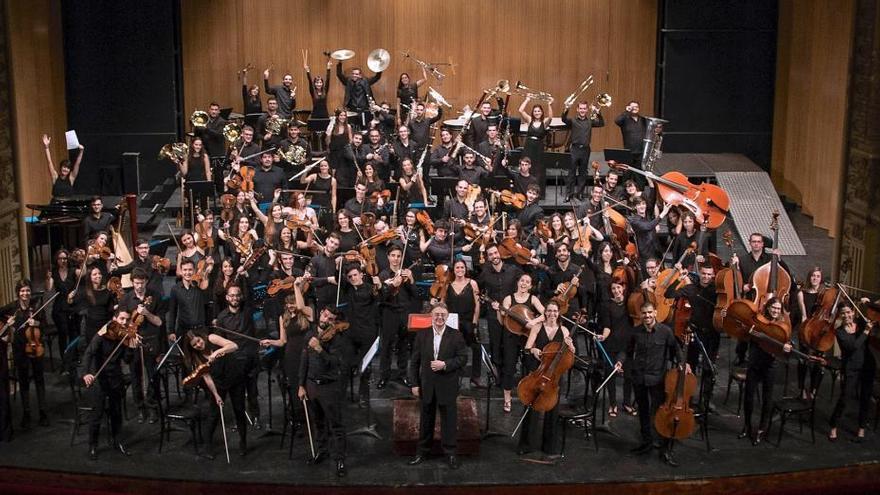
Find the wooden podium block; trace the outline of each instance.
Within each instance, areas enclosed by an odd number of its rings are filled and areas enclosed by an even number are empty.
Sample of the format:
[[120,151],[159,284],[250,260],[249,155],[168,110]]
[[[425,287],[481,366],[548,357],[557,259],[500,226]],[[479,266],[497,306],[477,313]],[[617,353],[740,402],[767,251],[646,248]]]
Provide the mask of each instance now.
[[[407,398],[393,400],[393,425],[392,430],[393,450],[397,455],[411,456],[416,454],[419,435],[419,426],[420,404],[417,398]],[[475,397],[457,397],[457,453],[461,455],[479,455],[480,441],[479,416]],[[434,439],[431,454],[442,454],[439,411],[434,430]]]

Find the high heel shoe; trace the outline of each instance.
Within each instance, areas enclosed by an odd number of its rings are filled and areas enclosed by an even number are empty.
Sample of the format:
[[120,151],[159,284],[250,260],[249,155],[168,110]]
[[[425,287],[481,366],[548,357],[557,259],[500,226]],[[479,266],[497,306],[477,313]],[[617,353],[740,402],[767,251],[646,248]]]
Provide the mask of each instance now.
[[503,405],[503,409],[504,413],[510,413],[512,409],[512,402],[510,401],[504,401]]

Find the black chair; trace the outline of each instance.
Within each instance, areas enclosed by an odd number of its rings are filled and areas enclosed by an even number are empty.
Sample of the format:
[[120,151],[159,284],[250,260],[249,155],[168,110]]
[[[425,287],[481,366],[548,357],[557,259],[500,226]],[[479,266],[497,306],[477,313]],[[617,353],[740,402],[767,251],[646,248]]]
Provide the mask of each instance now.
[[799,430],[803,434],[803,419],[805,415],[809,415],[809,419],[811,434],[811,440],[815,445],[815,409],[816,397],[815,395],[809,400],[796,397],[787,397],[774,401],[773,407],[768,428],[768,437],[773,423],[773,418],[778,411],[780,415],[780,427],[776,447],[780,446],[787,418],[793,415],[797,415],[799,423]]
[[567,438],[567,429],[569,425],[584,428],[584,439],[587,440],[592,434],[595,451],[598,451],[598,436],[596,430],[597,415],[596,415],[599,398],[599,394],[594,394],[591,408],[587,409],[577,406],[560,406],[558,412],[558,419],[562,425],[562,438],[560,452],[561,457],[565,457],[565,449]]
[[738,388],[738,402],[736,415],[739,416],[742,410],[744,399],[743,393],[747,372],[747,368],[743,367],[730,367],[727,385],[727,389],[724,401],[726,405],[730,396],[731,386],[735,381]]
[[[198,456],[199,450],[199,443],[202,439],[201,424],[202,426],[202,413],[197,406],[185,402],[184,405],[171,409],[167,409],[163,406],[162,401],[157,401],[158,410],[160,421],[160,440],[158,451],[161,454],[165,441],[170,441],[170,433],[174,430],[173,425],[176,422],[181,422],[185,424],[189,430],[191,435],[191,440],[195,452]],[[197,403],[196,398],[198,394],[194,392],[193,403]]]

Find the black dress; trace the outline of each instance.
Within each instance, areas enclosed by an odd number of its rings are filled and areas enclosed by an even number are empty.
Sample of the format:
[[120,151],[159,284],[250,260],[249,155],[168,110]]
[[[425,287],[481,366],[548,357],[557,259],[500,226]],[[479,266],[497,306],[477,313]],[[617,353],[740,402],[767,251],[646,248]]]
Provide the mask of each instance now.
[[93,302],[87,297],[85,289],[79,288],[74,300],[74,305],[80,309],[85,311],[85,321],[80,334],[79,348],[84,351],[100,328],[110,321],[112,316],[113,308],[116,304],[116,299],[115,295],[105,288],[93,292],[94,298]]
[[472,356],[471,365],[471,375],[472,379],[478,379],[481,374],[481,351],[477,339],[476,331],[473,324],[474,315],[476,308],[476,304],[472,285],[469,281],[465,286],[461,293],[456,292],[451,283],[447,287],[445,301],[448,307],[449,313],[458,313],[458,328],[461,332],[466,342],[471,349]]
[[58,177],[53,184],[52,191],[52,198],[60,198],[69,197],[74,194],[74,189],[69,178],[65,179],[60,177]]
[[525,143],[523,147],[523,156],[531,159],[531,175],[534,176],[542,191],[545,189],[545,170],[543,162],[544,148],[544,140],[548,131],[542,120],[539,126],[535,126],[534,123],[530,123],[527,130]]
[[323,179],[320,175],[317,175],[310,189],[316,192],[323,192],[323,194],[313,194],[311,204],[320,206],[323,209],[329,209],[331,205],[331,201],[332,183],[333,177],[329,176]]
[[[401,123],[405,121],[409,114],[409,109],[413,104],[413,100],[418,100],[418,87],[415,83],[411,83],[404,86],[399,86],[397,90],[397,96],[401,104],[400,111],[401,112],[400,119]],[[402,105],[407,105],[407,107],[403,107]]]
[[[558,404],[553,409],[544,413],[544,417],[541,444],[541,449],[545,454],[552,455],[557,453],[556,443],[558,415]],[[531,439],[531,432],[538,427],[539,415],[533,410],[529,410],[526,418],[523,422],[519,445],[520,450],[533,450]],[[547,334],[546,329],[542,324],[534,343],[534,348],[542,349],[551,342],[563,342],[563,333],[561,327],[556,330],[554,337],[550,339]],[[524,359],[524,374],[534,371],[541,363],[530,352]]]
[[329,90],[330,78],[330,69],[327,69],[326,77],[324,79],[324,85],[321,92],[319,94],[314,86],[313,79],[310,72],[307,72],[307,78],[309,86],[309,90],[313,103],[313,107],[310,116],[311,119],[325,119],[329,117],[327,102],[327,98]]
[[339,238],[339,246],[336,252],[344,253],[355,248],[360,242],[360,238],[355,230],[351,230],[348,232],[337,231]]
[[[308,324],[304,327],[299,326],[296,318],[292,318],[287,324],[285,329],[287,340],[284,350],[284,355],[282,367],[287,381],[287,385],[290,389],[291,393],[294,394],[299,384],[299,371],[302,351],[306,343],[305,336],[309,328]],[[300,401],[292,401],[296,403]]]
[[330,138],[328,159],[330,166],[335,172],[337,183],[339,187],[353,187],[355,175],[353,166],[348,158],[349,152],[349,135],[346,131],[340,134],[333,132]]

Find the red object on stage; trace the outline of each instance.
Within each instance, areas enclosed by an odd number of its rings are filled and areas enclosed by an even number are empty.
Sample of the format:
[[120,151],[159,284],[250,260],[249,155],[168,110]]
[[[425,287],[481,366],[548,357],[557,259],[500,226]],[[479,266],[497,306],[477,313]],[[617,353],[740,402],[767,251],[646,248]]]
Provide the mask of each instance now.
[[412,313],[408,315],[408,330],[414,332],[426,329],[431,328],[432,324],[431,314],[426,314]]

